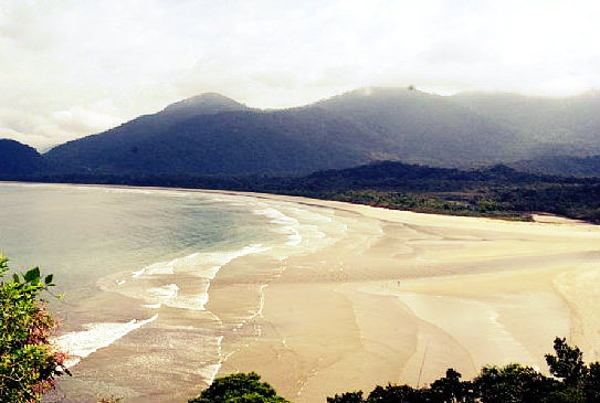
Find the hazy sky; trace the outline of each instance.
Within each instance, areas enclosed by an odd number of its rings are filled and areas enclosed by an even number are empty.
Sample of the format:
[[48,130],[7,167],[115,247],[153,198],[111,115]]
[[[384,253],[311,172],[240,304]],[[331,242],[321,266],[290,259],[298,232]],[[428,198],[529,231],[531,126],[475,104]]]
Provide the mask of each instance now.
[[569,95],[600,88],[600,8],[598,0],[474,0],[354,1],[152,0],[54,1],[0,0],[0,137],[9,137],[40,148],[104,130],[143,114],[154,113],[171,102],[213,90],[254,107],[283,107],[303,104],[362,86],[406,86],[412,84],[422,90],[444,94],[475,90],[508,91],[539,95]]

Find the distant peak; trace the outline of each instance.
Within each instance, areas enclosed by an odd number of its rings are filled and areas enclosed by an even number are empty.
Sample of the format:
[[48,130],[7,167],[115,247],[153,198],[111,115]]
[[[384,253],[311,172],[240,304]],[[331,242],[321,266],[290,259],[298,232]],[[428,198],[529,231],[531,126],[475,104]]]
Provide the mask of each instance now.
[[417,96],[421,97],[424,96],[429,96],[436,95],[424,92],[418,89],[413,84],[405,87],[364,87],[353,90],[332,98],[330,99],[359,98],[367,98],[371,97],[376,98],[409,98]]
[[218,93],[212,92],[208,92],[185,99],[167,106],[161,113],[170,114],[200,115],[213,114],[228,111],[236,111],[249,109],[246,106],[236,101]]
[[429,98],[440,97],[439,95],[423,92],[412,85],[400,87],[361,87],[329,98],[323,99],[313,104],[319,106],[337,104],[342,105],[348,102],[383,102],[407,100],[413,100],[419,98]]
[[410,85],[405,87],[362,87],[348,93],[353,94],[366,96],[377,95],[405,95],[413,93],[422,93],[422,91],[419,91],[414,85]]
[[209,102],[225,102],[238,103],[232,99],[225,96],[219,93],[213,92],[207,92],[186,99],[181,102],[194,102],[198,101]]

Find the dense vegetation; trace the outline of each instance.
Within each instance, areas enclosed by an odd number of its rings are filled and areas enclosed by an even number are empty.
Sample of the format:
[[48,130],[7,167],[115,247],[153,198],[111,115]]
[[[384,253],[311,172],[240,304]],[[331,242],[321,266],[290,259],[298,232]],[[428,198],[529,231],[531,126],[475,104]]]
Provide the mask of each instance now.
[[18,176],[31,174],[42,171],[45,166],[43,157],[33,148],[13,140],[4,139],[0,139],[0,174],[5,175],[13,175]]
[[251,173],[276,175],[305,174],[325,169],[341,169],[382,159],[397,160],[434,166],[469,167],[564,155],[583,157],[600,154],[600,98],[597,94],[559,99],[537,98],[498,94],[481,97],[452,96],[444,97],[406,89],[375,88],[354,91],[307,106],[282,110],[254,110],[218,94],[206,94],[176,103],[155,114],[142,116],[111,130],[59,145],[44,155],[58,172],[76,174],[159,175],[193,176],[212,174],[238,175]]
[[535,156],[564,155],[577,156],[594,155],[598,153],[594,150],[599,143],[600,127],[600,93],[596,90],[577,96],[558,98],[527,96],[523,96],[515,94],[489,93],[468,93],[458,94],[452,97],[453,101],[489,118],[495,122],[515,128],[519,131],[519,138],[525,139],[527,144],[531,145],[528,159]]
[[381,207],[419,212],[459,215],[496,217],[506,219],[529,220],[531,212],[546,212],[596,223],[600,223],[600,178],[582,178],[536,175],[517,171],[502,165],[474,170],[464,170],[421,166],[387,161],[348,169],[323,171],[302,177],[273,177],[260,175],[240,176],[207,175],[199,176],[147,175],[72,174],[0,175],[0,180],[16,180],[50,182],[87,183],[142,186],[156,186],[247,191],[294,195],[364,204]]
[[276,391],[267,383],[261,382],[258,374],[252,372],[247,374],[241,373],[215,379],[215,381],[197,397],[189,400],[188,403],[289,403],[287,400],[277,395]]
[[487,366],[482,368],[478,376],[471,381],[461,381],[461,374],[452,369],[448,369],[445,376],[431,383],[429,387],[415,388],[405,385],[395,385],[389,384],[385,387],[378,386],[364,399],[362,391],[346,393],[327,398],[327,403],[459,403],[481,402],[486,403],[590,403],[600,401],[600,363],[596,362],[586,365],[583,360],[579,348],[569,346],[564,338],[556,338],[554,342],[555,354],[547,354],[545,358],[553,377],[548,377],[533,368],[514,363],[503,366]]
[[[196,175],[217,174],[236,175],[253,173],[288,174],[308,173],[317,170],[353,166],[370,161],[364,141],[360,141],[361,131],[351,122],[334,116],[319,108],[272,111],[253,110],[225,97],[215,94],[207,94],[175,104],[158,113],[141,117],[118,127],[99,134],[72,141],[54,148],[43,156],[54,165],[57,172],[80,173],[146,175]],[[357,141],[344,141],[351,138]]]
[[534,159],[518,161],[508,164],[511,167],[519,171],[527,172],[540,175],[549,175],[583,177],[600,177],[600,155],[585,157],[559,156],[553,156],[539,157]]
[[[62,367],[65,356],[51,346],[49,338],[55,327],[55,323],[51,314],[40,297],[41,292],[52,286],[52,276],[41,277],[39,268],[35,267],[20,276],[16,274],[9,280],[0,282],[0,402],[23,403],[39,402],[44,392],[54,387],[56,378],[66,372]],[[0,278],[8,272],[7,259],[0,255]]]
[[355,168],[315,173],[305,178],[293,179],[266,186],[264,190],[277,192],[283,189],[291,193],[313,197],[365,204],[381,207],[431,213],[484,216],[526,220],[531,212],[545,212],[600,223],[600,178],[581,178],[535,175],[517,171],[502,165],[477,170],[465,171],[456,169],[432,168],[395,162],[383,162]]
[[[445,376],[431,383],[428,387],[416,388],[406,385],[389,384],[385,386],[377,386],[365,397],[362,391],[351,391],[326,398],[328,403],[522,403],[595,403],[600,401],[600,363],[596,362],[586,365],[578,348],[569,346],[564,338],[556,338],[554,342],[554,354],[546,354],[546,360],[553,377],[548,377],[533,368],[515,363],[502,366],[487,366],[482,368],[478,376],[471,381],[461,381],[461,374],[451,368],[447,370]],[[259,382],[260,377],[254,373],[247,374],[235,374],[216,379],[212,385],[188,403],[282,403],[287,402],[277,394],[268,384]]]

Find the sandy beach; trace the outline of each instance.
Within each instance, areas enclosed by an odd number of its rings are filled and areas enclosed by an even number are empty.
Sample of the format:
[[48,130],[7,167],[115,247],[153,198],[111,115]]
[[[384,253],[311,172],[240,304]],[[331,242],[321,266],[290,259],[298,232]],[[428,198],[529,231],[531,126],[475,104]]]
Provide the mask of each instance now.
[[[600,226],[544,215],[537,217],[541,222],[513,222],[480,218],[421,214],[343,203],[273,195],[170,189],[166,200],[177,195],[222,204],[228,209],[238,206],[244,214],[260,218],[252,223],[252,231],[265,231],[264,241],[243,242],[208,251],[194,249],[147,265],[116,270],[87,285],[94,292],[63,309],[68,315],[60,341],[74,362],[73,377],[62,379],[54,396],[46,401],[94,402],[103,396],[120,396],[130,403],[185,402],[210,384],[214,377],[236,372],[256,371],[283,396],[296,403],[325,402],[327,396],[359,389],[368,394],[377,384],[407,383],[413,386],[426,386],[451,367],[470,380],[483,365],[518,362],[547,371],[544,359],[557,335],[582,348],[586,362],[600,360]],[[108,195],[138,193],[141,199],[165,189],[107,188]],[[159,204],[148,213],[164,214],[172,209]],[[187,225],[199,225],[193,216]],[[176,228],[167,237],[178,236]]]
[[[422,387],[441,376],[450,366],[469,378],[475,376],[482,365],[520,362],[546,371],[543,355],[551,351],[554,336],[565,337],[583,350],[585,361],[600,360],[600,227],[589,224],[543,216],[535,223],[511,222],[481,218],[443,216],[394,211],[349,204],[279,196],[261,195],[268,202],[299,203],[299,208],[315,211],[329,211],[332,222],[318,225],[324,239],[336,240],[312,252],[289,256],[284,261],[285,268],[261,292],[260,310],[253,320],[254,338],[224,334],[222,349],[227,356],[217,375],[240,371],[257,371],[285,397],[296,402],[319,402],[336,393],[361,389],[368,393],[376,384],[401,383]],[[211,298],[206,308],[223,319],[235,308],[252,282],[229,276],[225,272],[210,285],[221,297]],[[242,266],[245,257],[235,263]],[[339,235],[340,224],[345,231]]]

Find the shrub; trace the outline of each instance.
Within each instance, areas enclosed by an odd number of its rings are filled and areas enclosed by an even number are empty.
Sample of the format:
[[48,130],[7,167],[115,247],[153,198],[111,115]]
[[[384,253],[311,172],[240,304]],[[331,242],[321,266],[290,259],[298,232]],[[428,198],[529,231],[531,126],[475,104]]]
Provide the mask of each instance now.
[[[0,402],[23,403],[39,402],[44,392],[55,387],[56,377],[68,371],[62,367],[65,355],[53,347],[50,342],[50,336],[55,327],[55,322],[44,301],[40,299],[40,293],[52,286],[52,275],[47,276],[42,280],[39,268],[35,267],[20,275],[14,274],[11,280],[0,282]],[[4,277],[9,269],[5,256],[0,256],[0,278]]]

